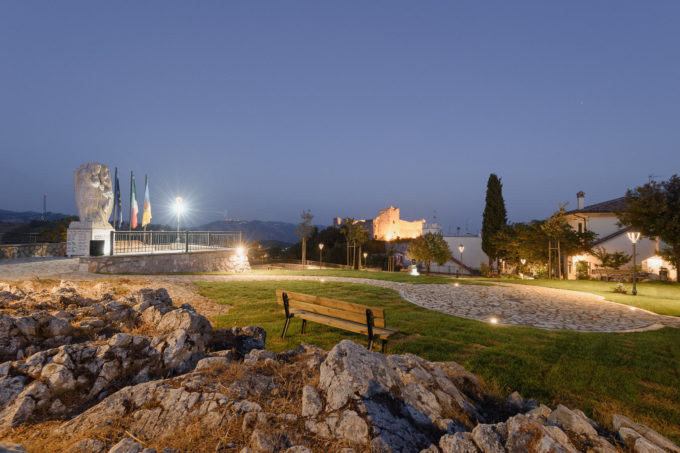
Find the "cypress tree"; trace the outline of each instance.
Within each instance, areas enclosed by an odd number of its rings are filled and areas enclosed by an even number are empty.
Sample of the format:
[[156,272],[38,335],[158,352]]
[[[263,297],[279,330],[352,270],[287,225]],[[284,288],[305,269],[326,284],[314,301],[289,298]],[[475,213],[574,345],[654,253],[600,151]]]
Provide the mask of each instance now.
[[502,186],[501,181],[496,174],[491,173],[487,182],[486,201],[486,205],[483,213],[482,236],[482,250],[486,253],[489,259],[490,268],[497,255],[497,251],[493,244],[493,237],[507,225],[507,214],[502,193]]

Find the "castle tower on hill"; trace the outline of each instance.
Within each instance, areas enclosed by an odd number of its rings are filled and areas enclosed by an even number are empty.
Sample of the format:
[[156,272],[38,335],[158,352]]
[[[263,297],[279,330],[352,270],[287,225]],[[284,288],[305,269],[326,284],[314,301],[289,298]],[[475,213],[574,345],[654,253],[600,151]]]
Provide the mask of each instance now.
[[373,235],[374,239],[383,240],[406,239],[416,238],[423,234],[423,227],[425,223],[425,219],[413,221],[400,220],[400,210],[391,205],[389,208],[381,210],[379,216],[373,220]]

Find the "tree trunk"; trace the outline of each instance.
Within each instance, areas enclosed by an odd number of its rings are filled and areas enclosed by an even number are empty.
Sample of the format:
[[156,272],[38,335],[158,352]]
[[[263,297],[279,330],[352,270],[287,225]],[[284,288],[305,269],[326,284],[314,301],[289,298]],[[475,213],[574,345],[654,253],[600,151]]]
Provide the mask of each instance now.
[[304,236],[302,239],[302,261],[303,269],[306,261],[306,239]]
[[557,241],[557,248],[558,268],[558,280],[561,280],[562,278],[562,259],[560,251],[560,241]]
[[430,261],[427,261],[426,264],[426,275],[429,275],[430,273]]

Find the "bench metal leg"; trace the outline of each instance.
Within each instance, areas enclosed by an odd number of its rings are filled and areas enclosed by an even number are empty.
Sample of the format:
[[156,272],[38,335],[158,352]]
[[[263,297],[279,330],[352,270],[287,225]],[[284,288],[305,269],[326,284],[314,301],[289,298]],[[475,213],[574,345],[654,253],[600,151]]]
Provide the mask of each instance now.
[[370,351],[372,350],[373,344],[373,339],[371,338],[369,338],[367,349]]
[[306,320],[303,319],[302,321],[301,334],[305,334],[306,332]]
[[381,351],[384,355],[386,351],[386,348],[387,340],[384,340],[383,338],[382,343]]
[[292,318],[286,318],[286,319],[283,331],[281,337],[283,339],[284,339],[288,329],[290,323],[290,319]]

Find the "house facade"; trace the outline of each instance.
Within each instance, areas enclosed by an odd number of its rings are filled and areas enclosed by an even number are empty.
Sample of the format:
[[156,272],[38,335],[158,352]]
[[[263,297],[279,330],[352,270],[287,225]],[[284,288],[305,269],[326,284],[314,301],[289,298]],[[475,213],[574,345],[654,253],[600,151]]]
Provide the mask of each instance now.
[[[597,234],[593,248],[603,248],[609,253],[622,252],[632,256],[632,244],[627,235],[631,229],[619,226],[615,212],[625,209],[625,197],[585,206],[585,193],[581,191],[577,193],[577,209],[566,212],[566,220],[575,231],[591,231]],[[636,264],[640,265],[643,272],[647,272],[661,277],[666,276],[671,279],[675,279],[678,271],[668,262],[662,259],[657,252],[665,246],[656,238],[641,237],[636,246]],[[601,261],[591,253],[577,256],[570,256],[566,258],[567,279],[576,279],[580,263],[586,264],[590,277],[596,278],[604,272],[600,266]],[[621,267],[621,271],[632,272],[633,260]]]
[[[488,257],[482,250],[481,235],[469,235],[443,236],[451,251],[451,256],[449,261],[442,265],[435,263],[431,263],[430,270],[431,272],[452,274],[471,275],[478,272],[481,267],[481,263],[488,263]],[[463,253],[460,252],[460,246],[463,246]]]

